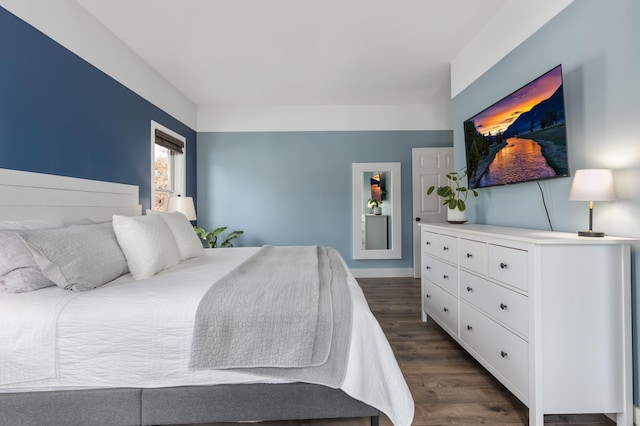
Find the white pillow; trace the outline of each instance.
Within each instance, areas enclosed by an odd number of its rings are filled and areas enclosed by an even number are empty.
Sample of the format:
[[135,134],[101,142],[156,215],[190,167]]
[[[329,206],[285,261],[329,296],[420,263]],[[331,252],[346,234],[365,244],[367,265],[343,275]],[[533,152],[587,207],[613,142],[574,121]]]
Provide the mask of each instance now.
[[86,291],[105,284],[128,272],[126,260],[119,246],[110,223],[103,224],[81,225],[55,229],[23,232],[22,237],[31,251],[36,262],[46,277],[62,288],[77,291]]
[[179,212],[173,212],[171,213],[161,213],[159,214],[168,226],[170,229],[176,241],[180,255],[182,261],[183,260],[204,255],[204,250],[200,239],[185,215]]
[[138,280],[148,278],[165,269],[180,263],[180,253],[175,239],[169,227],[160,215],[136,216],[129,217],[127,216],[113,215],[113,229],[127,261],[128,267],[134,279]]

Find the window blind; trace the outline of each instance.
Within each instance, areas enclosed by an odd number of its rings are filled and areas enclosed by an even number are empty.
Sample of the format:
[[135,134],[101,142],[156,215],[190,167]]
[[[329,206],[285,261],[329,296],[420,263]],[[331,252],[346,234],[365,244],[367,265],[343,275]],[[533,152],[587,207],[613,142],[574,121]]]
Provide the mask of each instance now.
[[156,144],[168,149],[175,153],[181,154],[183,153],[184,143],[178,139],[158,129],[155,129],[155,142]]

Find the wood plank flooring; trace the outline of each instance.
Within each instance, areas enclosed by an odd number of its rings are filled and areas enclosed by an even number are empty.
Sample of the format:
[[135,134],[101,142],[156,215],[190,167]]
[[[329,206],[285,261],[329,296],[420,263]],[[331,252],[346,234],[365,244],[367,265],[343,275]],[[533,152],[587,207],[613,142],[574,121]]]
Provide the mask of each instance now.
[[[413,425],[528,425],[528,409],[488,373],[433,321],[422,323],[420,319],[420,281],[410,278],[376,279],[358,279],[373,312],[383,329],[392,347],[415,401],[415,414]],[[545,416],[545,425],[573,425],[610,426],[616,424],[603,415],[581,415],[559,416]],[[282,425],[293,426],[308,425],[369,426],[369,418],[356,419],[341,419],[267,422],[259,423],[264,426]],[[388,426],[392,424],[385,416],[381,416],[379,425]],[[215,423],[216,426],[230,426],[232,423]]]

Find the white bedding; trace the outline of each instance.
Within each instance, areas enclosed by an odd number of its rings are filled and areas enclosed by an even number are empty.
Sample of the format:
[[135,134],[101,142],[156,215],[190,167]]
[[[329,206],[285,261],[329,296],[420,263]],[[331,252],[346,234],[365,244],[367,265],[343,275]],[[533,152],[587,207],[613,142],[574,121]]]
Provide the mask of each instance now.
[[[258,250],[254,248],[208,249],[205,256],[188,260],[149,279],[138,281],[126,276],[95,290],[79,293],[53,288],[18,294],[0,293],[0,337],[2,345],[18,343],[28,346],[29,339],[39,347],[39,353],[30,355],[28,361],[39,366],[35,374],[21,376],[25,362],[25,350],[12,358],[11,351],[0,350],[0,392],[38,391],[66,389],[125,387],[162,387],[232,383],[281,382],[276,379],[223,370],[189,370],[188,366],[194,317],[200,300],[212,284]],[[414,411],[413,400],[384,334],[373,316],[355,279],[349,274],[349,286],[353,302],[352,335],[346,377],[341,389],[351,396],[381,410],[397,425],[411,425]],[[31,303],[37,303],[39,323],[49,324],[57,318],[57,327],[42,327],[40,332],[25,334],[16,333],[16,323],[36,315],[23,309]],[[17,365],[21,368],[7,369],[7,365]]]

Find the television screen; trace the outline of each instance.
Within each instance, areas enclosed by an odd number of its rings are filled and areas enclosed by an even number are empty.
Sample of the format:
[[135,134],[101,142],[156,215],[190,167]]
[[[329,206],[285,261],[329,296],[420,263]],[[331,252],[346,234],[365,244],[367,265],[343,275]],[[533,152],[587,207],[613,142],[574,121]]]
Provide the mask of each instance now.
[[562,72],[561,64],[464,122],[464,134],[469,188],[477,188],[565,176],[569,175],[567,152]]

